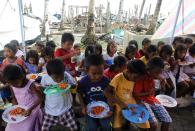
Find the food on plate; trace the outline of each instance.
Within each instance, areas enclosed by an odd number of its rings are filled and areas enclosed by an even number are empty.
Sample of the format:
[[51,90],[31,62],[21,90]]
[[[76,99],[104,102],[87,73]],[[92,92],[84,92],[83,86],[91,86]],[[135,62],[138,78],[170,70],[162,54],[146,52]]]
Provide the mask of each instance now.
[[142,110],[140,117],[143,118],[144,118],[145,114],[144,110],[143,112]]
[[33,74],[29,76],[29,79],[36,79],[37,76],[34,74]]
[[135,115],[136,113],[136,107],[133,106],[128,109],[132,112],[132,115]]
[[58,87],[62,89],[64,89],[68,87],[68,84],[66,83],[62,83],[58,84]]
[[92,107],[92,111],[91,109],[92,114],[97,115],[101,114],[104,110],[104,107],[100,106],[99,106]]
[[20,107],[18,107],[14,109],[9,112],[9,113],[11,116],[22,115],[23,111],[24,113],[25,111],[26,110]]

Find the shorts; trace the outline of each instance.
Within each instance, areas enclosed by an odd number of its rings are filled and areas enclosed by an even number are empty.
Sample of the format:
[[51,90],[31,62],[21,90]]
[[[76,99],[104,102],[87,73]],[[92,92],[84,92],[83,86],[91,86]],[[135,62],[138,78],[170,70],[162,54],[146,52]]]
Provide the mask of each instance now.
[[[170,123],[172,122],[172,119],[166,109],[160,104],[152,104],[144,103],[144,104],[148,111],[150,116],[149,117],[149,121],[152,127],[153,126],[158,122],[159,119],[159,122]],[[157,120],[156,118],[157,116]]]
[[[112,127],[115,128],[120,128],[124,125],[123,124],[124,119],[123,119],[121,111],[121,107],[119,105],[115,105],[114,116],[113,123]],[[148,121],[147,122],[140,124],[135,124],[140,128],[150,128],[150,125]]]
[[72,131],[77,131],[78,129],[77,124],[75,120],[75,115],[73,111],[73,109],[70,109],[63,114],[59,116],[54,116],[47,114],[44,115],[44,118],[42,127],[41,131],[49,131],[51,127],[56,125],[59,124],[70,129]]

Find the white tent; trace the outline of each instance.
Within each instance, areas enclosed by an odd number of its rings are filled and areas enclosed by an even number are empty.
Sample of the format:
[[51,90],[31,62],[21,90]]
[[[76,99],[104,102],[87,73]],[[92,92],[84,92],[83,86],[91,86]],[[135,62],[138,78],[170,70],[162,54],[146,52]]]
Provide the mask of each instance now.
[[[19,41],[20,42],[22,42],[21,31],[20,25],[20,21],[18,9],[18,5],[17,0],[1,0],[0,9],[0,50],[2,50],[4,45],[9,42],[11,41],[9,40],[15,39]],[[24,16],[24,26],[25,36],[25,40],[30,40],[36,38],[39,34],[40,36],[40,30],[39,25],[41,24],[40,21],[30,17],[26,16]],[[10,3],[7,3],[8,2]]]
[[[173,33],[173,36],[186,35],[191,34],[195,34],[195,5],[194,0],[183,0],[181,4],[180,8],[178,11],[179,3],[180,5],[179,0],[177,7],[172,11],[168,17],[158,29],[152,37],[152,39],[156,39],[171,38]],[[176,19],[177,17],[177,10],[178,12],[178,19]],[[175,30],[174,31],[174,26],[176,22]]]

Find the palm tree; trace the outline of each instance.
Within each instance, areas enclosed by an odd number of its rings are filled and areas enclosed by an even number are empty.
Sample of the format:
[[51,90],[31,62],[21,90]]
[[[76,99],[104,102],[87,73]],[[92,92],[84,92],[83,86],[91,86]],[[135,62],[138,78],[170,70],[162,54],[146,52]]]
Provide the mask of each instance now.
[[42,27],[41,36],[45,36],[46,35],[45,32],[46,34],[45,30],[46,32],[45,24],[47,20],[48,22],[48,18],[49,4],[49,0],[45,0],[44,7],[44,18],[42,23]]
[[139,23],[141,20],[141,18],[143,11],[146,0],[143,0],[139,14]]
[[65,9],[65,0],[63,0],[62,6],[61,19],[60,26],[59,30],[63,30],[64,26],[65,14],[66,14]]
[[97,40],[96,41],[95,30],[94,24],[95,26],[94,20],[95,20],[94,16],[95,18],[94,14],[95,4],[95,0],[91,0],[89,1],[88,14],[88,23],[86,32],[84,36],[82,37],[81,42],[85,45],[91,44],[95,44]]
[[159,15],[162,2],[162,0],[158,0],[156,6],[153,18],[151,22],[150,23],[148,30],[147,29],[146,35],[153,35],[155,30],[158,18]]

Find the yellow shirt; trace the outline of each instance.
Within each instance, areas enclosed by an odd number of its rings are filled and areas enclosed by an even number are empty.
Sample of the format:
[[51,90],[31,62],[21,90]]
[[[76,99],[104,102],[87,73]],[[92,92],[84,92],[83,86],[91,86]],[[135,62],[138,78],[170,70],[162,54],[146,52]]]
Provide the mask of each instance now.
[[119,74],[113,78],[111,82],[110,81],[110,86],[112,87],[115,94],[120,100],[128,104],[136,104],[136,102],[132,95],[134,86],[134,82],[132,81],[127,80],[124,76],[123,73],[121,73]]
[[143,56],[139,59],[144,62],[145,65],[147,65],[148,61],[147,61],[145,56]]

